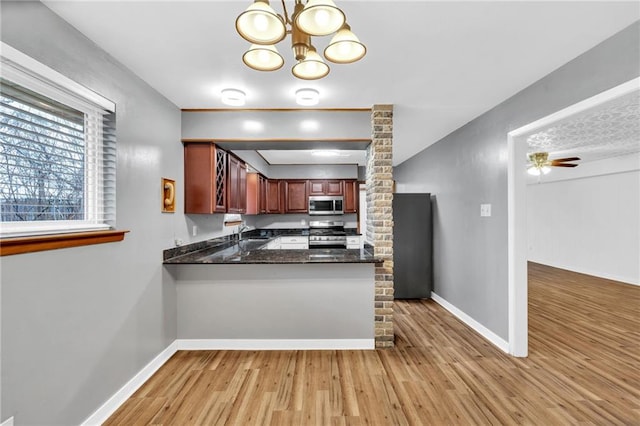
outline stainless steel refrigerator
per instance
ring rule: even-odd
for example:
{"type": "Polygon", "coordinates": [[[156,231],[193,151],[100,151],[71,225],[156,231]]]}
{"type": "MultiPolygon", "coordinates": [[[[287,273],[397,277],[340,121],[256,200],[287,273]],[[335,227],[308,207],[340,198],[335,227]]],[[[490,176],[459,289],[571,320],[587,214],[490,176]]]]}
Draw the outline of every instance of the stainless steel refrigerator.
{"type": "Polygon", "coordinates": [[[394,261],[394,297],[398,299],[410,299],[429,298],[433,287],[432,213],[431,204],[431,194],[421,194],[395,193],[393,201],[394,235],[393,239],[394,261]]]}

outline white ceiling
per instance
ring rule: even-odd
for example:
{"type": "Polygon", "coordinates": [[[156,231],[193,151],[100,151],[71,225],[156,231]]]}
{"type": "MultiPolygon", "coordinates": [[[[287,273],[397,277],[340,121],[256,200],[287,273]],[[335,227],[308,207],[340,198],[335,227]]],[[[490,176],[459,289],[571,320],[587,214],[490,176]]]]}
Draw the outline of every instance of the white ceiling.
{"type": "MultiPolygon", "coordinates": [[[[313,87],[321,92],[320,108],[368,107],[378,103],[394,103],[394,164],[400,163],[640,18],[638,2],[611,2],[435,1],[371,1],[337,0],[337,5],[343,9],[353,30],[367,46],[369,52],[359,63],[333,66],[329,76],[316,82],[304,82],[291,76],[292,56],[286,40],[277,45],[286,62],[281,70],[269,73],[256,72],[243,65],[240,57],[249,45],[235,32],[234,19],[250,4],[251,0],[213,1],[45,1],[46,5],[138,75],[180,108],[220,108],[219,91],[227,87],[240,88],[248,94],[246,108],[296,108],[293,92],[300,87],[313,87]]],[[[330,37],[313,38],[318,51],[323,50],[330,37]]],[[[280,1],[272,1],[272,7],[281,12],[280,1]]],[[[287,0],[289,12],[294,2],[287,0]]]]}
{"type": "Polygon", "coordinates": [[[529,147],[528,152],[549,152],[551,159],[573,156],[581,157],[581,162],[593,161],[628,155],[640,152],[640,91],[635,91],[564,119],[546,128],[526,137],[529,147]]]}
{"type": "Polygon", "coordinates": [[[258,152],[265,160],[269,165],[280,164],[284,165],[288,164],[292,165],[303,164],[356,164],[362,166],[366,165],[366,151],[362,150],[315,150],[318,151],[333,151],[338,155],[329,157],[314,155],[314,150],[258,150],[258,152]]]}

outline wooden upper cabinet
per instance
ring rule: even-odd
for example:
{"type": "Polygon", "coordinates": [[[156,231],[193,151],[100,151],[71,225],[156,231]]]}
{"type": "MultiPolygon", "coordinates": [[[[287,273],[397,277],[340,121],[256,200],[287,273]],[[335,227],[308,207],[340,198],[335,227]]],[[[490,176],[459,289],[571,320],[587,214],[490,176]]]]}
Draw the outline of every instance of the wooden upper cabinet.
{"type": "Polygon", "coordinates": [[[309,191],[308,191],[310,196],[323,195],[324,195],[325,191],[325,182],[327,181],[319,180],[309,180],[309,191]]]}
{"type": "Polygon", "coordinates": [[[343,181],[341,180],[330,180],[326,181],[326,195],[337,195],[335,196],[343,195],[343,181]]]}
{"type": "Polygon", "coordinates": [[[266,179],[266,195],[265,199],[266,203],[266,213],[275,214],[284,212],[281,205],[281,199],[280,182],[275,179],[266,179]]]}
{"type": "Polygon", "coordinates": [[[247,191],[246,164],[236,157],[232,155],[228,155],[227,190],[227,213],[245,213],[247,204],[247,191]]]}
{"type": "Polygon", "coordinates": [[[201,213],[206,214],[226,212],[227,204],[226,192],[227,153],[211,143],[184,143],[184,181],[185,213],[201,213]]]}
{"type": "Polygon", "coordinates": [[[259,213],[260,199],[260,186],[259,175],[256,173],[248,173],[246,179],[247,184],[246,187],[246,214],[254,215],[259,213]]]}
{"type": "Polygon", "coordinates": [[[306,180],[287,180],[285,183],[284,195],[285,207],[285,213],[308,213],[308,194],[307,190],[308,186],[306,180]]]}
{"type": "Polygon", "coordinates": [[[258,174],[258,191],[259,189],[258,198],[258,214],[262,214],[266,213],[267,199],[267,180],[265,176],[258,174]]]}
{"type": "Polygon", "coordinates": [[[336,195],[335,196],[343,195],[343,180],[309,180],[308,187],[308,196],[336,195]]]}
{"type": "Polygon", "coordinates": [[[357,213],[359,204],[359,186],[357,180],[345,180],[344,183],[344,213],[357,213]]]}

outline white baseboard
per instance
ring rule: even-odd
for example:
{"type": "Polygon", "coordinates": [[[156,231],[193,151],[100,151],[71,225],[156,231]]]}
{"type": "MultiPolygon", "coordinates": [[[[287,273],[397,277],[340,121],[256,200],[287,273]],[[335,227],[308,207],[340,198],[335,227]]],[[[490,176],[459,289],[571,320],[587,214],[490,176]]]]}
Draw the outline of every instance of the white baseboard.
{"type": "Polygon", "coordinates": [[[176,346],[174,341],[143,368],[99,408],[82,423],[82,426],[86,426],[101,425],[134,393],[177,351],[176,346]]]}
{"type": "Polygon", "coordinates": [[[435,293],[431,291],[431,298],[437,303],[474,330],[505,353],[509,353],[509,343],[484,326],[462,311],[435,293]]]}
{"type": "Polygon", "coordinates": [[[14,416],[12,416],[0,424],[0,426],[13,426],[14,424],[14,416]]]}
{"type": "Polygon", "coordinates": [[[375,348],[375,342],[373,338],[371,339],[178,339],[174,342],[176,346],[176,350],[331,350],[335,349],[340,350],[363,350],[375,348]]]}

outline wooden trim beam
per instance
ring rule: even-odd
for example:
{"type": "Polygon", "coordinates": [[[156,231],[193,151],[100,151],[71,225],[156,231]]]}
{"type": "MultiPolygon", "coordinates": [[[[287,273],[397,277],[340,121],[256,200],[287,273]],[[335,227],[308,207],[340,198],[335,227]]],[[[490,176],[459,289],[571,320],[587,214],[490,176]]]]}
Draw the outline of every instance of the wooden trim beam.
{"type": "Polygon", "coordinates": [[[235,138],[184,138],[180,140],[183,143],[228,143],[259,142],[289,142],[293,143],[300,142],[327,142],[354,143],[371,142],[371,138],[311,138],[307,139],[299,138],[235,138]]]}
{"type": "Polygon", "coordinates": [[[34,236],[7,238],[0,239],[0,256],[3,256],[64,248],[123,241],[124,234],[130,232],[127,230],[108,230],[106,231],[97,231],[81,232],[34,236]]]}
{"type": "Polygon", "coordinates": [[[360,108],[185,108],[180,110],[183,112],[248,112],[252,111],[263,112],[336,112],[371,112],[371,108],[362,107],[360,108]]]}

